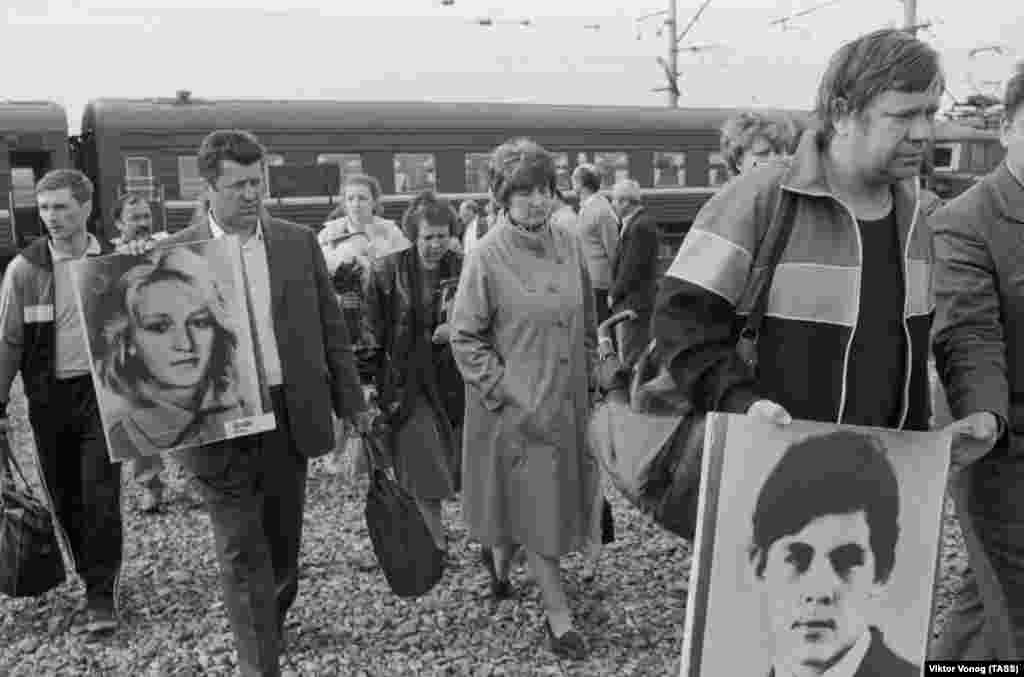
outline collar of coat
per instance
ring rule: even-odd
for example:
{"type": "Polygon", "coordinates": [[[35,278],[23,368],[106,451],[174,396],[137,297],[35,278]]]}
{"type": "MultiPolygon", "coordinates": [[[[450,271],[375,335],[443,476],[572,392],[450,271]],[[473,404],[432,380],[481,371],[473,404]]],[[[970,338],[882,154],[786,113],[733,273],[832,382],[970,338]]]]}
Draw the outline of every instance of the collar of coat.
{"type": "MultiPolygon", "coordinates": [[[[53,261],[50,236],[38,238],[21,251],[21,255],[30,262],[47,270],[53,270],[53,261]]],[[[85,256],[95,256],[112,253],[114,248],[108,243],[97,238],[89,232],[88,237],[88,243],[85,256]]]]}
{"type": "Polygon", "coordinates": [[[1011,220],[1024,223],[1024,177],[1018,177],[1013,173],[1008,164],[1004,161],[991,176],[991,184],[995,191],[1001,212],[1011,220]]]}
{"type": "MultiPolygon", "coordinates": [[[[788,162],[790,168],[783,174],[782,186],[801,193],[831,197],[838,200],[828,182],[825,172],[825,162],[826,148],[823,136],[817,130],[807,130],[802,134],[796,151],[788,162]]],[[[919,188],[919,179],[915,176],[896,183],[893,187],[894,203],[899,223],[911,223],[918,204],[919,188]]]]}

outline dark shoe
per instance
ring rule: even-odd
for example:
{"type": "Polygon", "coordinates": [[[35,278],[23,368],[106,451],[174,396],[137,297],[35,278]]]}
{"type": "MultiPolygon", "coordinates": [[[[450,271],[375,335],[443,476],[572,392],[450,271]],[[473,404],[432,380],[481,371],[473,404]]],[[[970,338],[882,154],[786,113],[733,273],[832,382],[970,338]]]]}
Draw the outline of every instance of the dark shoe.
{"type": "Polygon", "coordinates": [[[490,579],[490,585],[492,596],[498,599],[508,599],[512,597],[513,593],[510,581],[507,578],[503,580],[498,578],[496,571],[493,554],[490,548],[484,547],[481,550],[481,559],[488,572],[490,579]]]}
{"type": "Polygon", "coordinates": [[[567,631],[559,637],[555,637],[552,630],[549,622],[545,619],[545,626],[548,639],[549,649],[558,656],[572,660],[584,660],[586,657],[586,649],[584,641],[582,637],[574,628],[567,631]]]}
{"type": "Polygon", "coordinates": [[[76,617],[71,626],[71,633],[76,634],[87,633],[94,636],[107,635],[112,633],[118,628],[118,622],[112,603],[106,602],[89,602],[76,613],[76,617]]]}

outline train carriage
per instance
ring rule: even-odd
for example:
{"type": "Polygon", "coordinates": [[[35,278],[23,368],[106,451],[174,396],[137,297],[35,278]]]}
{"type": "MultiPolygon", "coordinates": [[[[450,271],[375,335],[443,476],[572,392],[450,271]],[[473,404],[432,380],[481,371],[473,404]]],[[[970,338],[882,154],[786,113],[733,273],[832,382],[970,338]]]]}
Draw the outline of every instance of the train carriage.
{"type": "Polygon", "coordinates": [[[50,169],[70,167],[67,115],[63,107],[56,103],[40,101],[0,101],[0,271],[4,268],[17,252],[42,232],[35,201],[34,189],[36,181],[50,169]]]}
{"type": "Polygon", "coordinates": [[[1002,162],[1005,151],[995,130],[970,127],[951,121],[940,121],[936,126],[934,145],[931,155],[930,171],[925,181],[926,185],[942,198],[949,199],[958,195],[983,176],[989,173],[1002,162]]]}
{"type": "Polygon", "coordinates": [[[734,109],[673,109],[649,107],[474,103],[200,100],[181,93],[177,98],[158,100],[99,99],[87,105],[82,122],[83,166],[104,189],[97,205],[99,221],[109,230],[118,193],[130,190],[146,192],[159,206],[157,216],[171,232],[184,226],[193,214],[203,187],[196,166],[196,150],[202,137],[214,128],[244,128],[256,133],[268,148],[267,205],[271,212],[318,229],[338,204],[339,188],[345,174],[364,172],[379,178],[383,189],[382,214],[397,219],[413,194],[428,187],[454,199],[487,199],[486,162],[490,150],[512,136],[529,135],[557,155],[560,188],[572,197],[568,178],[576,164],[589,161],[601,167],[605,189],[626,175],[641,183],[647,204],[666,236],[663,258],[670,258],[677,242],[701,206],[728,177],[719,149],[719,128],[734,109]]]}

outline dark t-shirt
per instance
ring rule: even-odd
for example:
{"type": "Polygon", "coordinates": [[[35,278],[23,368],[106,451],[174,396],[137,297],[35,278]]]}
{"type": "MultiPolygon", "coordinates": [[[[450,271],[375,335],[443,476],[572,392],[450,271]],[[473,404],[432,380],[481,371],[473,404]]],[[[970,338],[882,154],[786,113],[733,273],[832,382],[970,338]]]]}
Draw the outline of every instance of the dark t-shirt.
{"type": "Polygon", "coordinates": [[[882,427],[897,427],[902,409],[906,352],[906,337],[903,323],[905,294],[901,249],[894,212],[890,211],[889,215],[881,219],[869,221],[858,220],[863,256],[858,320],[851,348],[847,376],[847,397],[843,423],[882,427]]]}

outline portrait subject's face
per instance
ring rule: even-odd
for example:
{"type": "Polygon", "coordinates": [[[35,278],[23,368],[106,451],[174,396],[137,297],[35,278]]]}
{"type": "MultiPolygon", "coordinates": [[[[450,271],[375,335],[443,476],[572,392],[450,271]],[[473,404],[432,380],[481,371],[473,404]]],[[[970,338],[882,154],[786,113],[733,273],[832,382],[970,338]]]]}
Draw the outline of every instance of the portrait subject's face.
{"type": "Polygon", "coordinates": [[[770,616],[775,648],[775,665],[787,666],[796,675],[818,675],[839,661],[869,627],[865,616],[873,599],[881,590],[875,579],[876,564],[870,544],[870,534],[864,511],[850,514],[828,515],[814,519],[797,533],[781,537],[770,545],[761,582],[763,599],[761,606],[770,616]]]}
{"type": "Polygon", "coordinates": [[[214,344],[216,323],[212,313],[198,290],[182,281],[166,280],[150,284],[141,289],[135,312],[138,320],[133,333],[133,346],[154,383],[167,388],[194,388],[201,382],[209,366],[214,344]]]}

